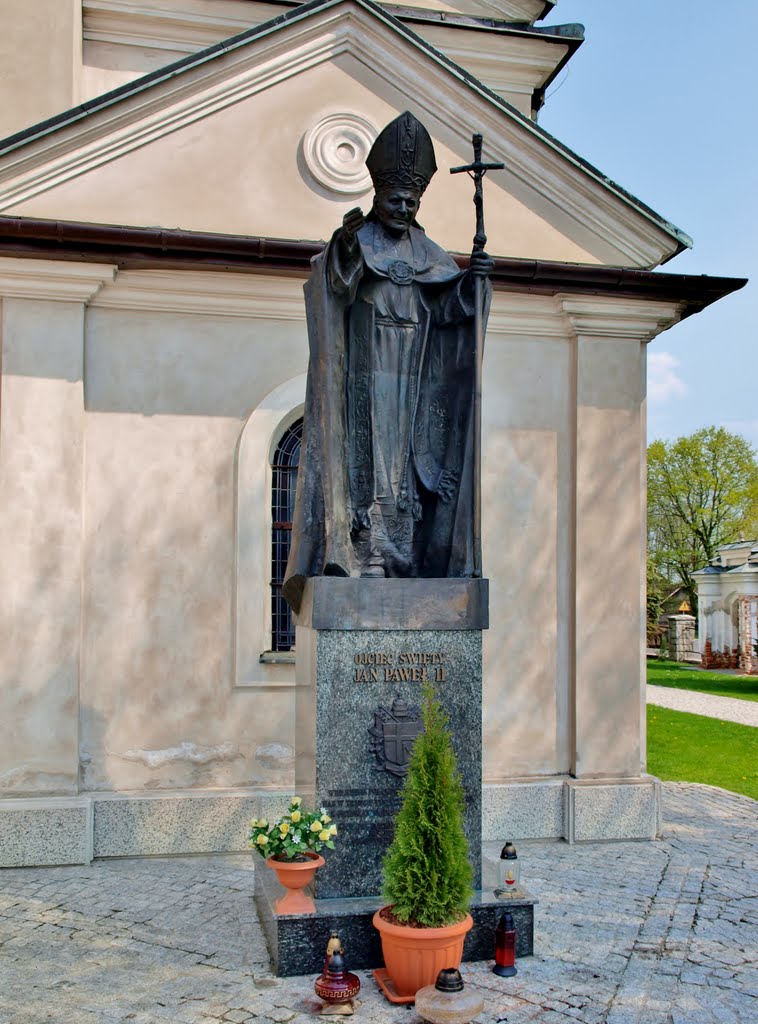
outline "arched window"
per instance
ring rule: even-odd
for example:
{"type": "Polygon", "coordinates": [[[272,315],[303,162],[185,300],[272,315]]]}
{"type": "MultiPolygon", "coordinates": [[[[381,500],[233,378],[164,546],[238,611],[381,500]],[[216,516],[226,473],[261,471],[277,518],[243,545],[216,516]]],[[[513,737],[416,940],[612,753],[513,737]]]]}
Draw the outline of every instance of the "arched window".
{"type": "Polygon", "coordinates": [[[295,644],[295,631],[290,609],[282,595],[282,585],[290,549],[297,477],[303,426],[302,417],[286,429],[275,450],[272,463],[272,567],[271,571],[272,651],[292,651],[295,644]]]}

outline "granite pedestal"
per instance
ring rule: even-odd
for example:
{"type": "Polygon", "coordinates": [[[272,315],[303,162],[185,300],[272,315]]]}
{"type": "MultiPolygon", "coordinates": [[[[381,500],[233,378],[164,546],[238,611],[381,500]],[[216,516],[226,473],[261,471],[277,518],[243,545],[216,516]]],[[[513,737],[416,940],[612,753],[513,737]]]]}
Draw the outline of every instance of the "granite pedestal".
{"type": "Polygon", "coordinates": [[[346,579],[322,577],[308,581],[297,621],[297,733],[296,790],[313,796],[316,807],[326,807],[339,829],[338,848],[317,875],[316,894],[320,899],[372,897],[381,892],[381,860],[393,836],[393,827],[412,743],[419,729],[422,684],[429,679],[448,715],[453,743],[465,791],[466,806],[464,827],[470,844],[475,889],[481,885],[481,790],[482,704],[481,631],[488,626],[488,581],[461,579],[346,579]]]}
{"type": "MultiPolygon", "coordinates": [[[[326,851],[326,865],[317,872],[314,888],[316,914],[291,918],[276,914],[273,901],[282,893],[271,872],[256,871],[256,902],[276,970],[283,976],[320,969],[330,930],[337,930],[343,938],[351,967],[382,966],[380,942],[370,920],[381,904],[381,862],[391,838],[412,741],[419,732],[423,682],[430,681],[448,716],[453,743],[465,791],[465,831],[469,842],[475,889],[481,889],[482,684],[481,632],[488,627],[488,581],[480,579],[348,579],[319,577],[307,582],[297,622],[297,735],[296,790],[309,803],[326,808],[339,828],[336,851],[326,851]]],[[[491,957],[496,915],[506,907],[502,901],[479,892],[471,910],[476,925],[466,940],[464,956],[469,961],[491,957]]],[[[510,906],[519,923],[523,955],[531,952],[533,900],[527,895],[510,906]]]]}

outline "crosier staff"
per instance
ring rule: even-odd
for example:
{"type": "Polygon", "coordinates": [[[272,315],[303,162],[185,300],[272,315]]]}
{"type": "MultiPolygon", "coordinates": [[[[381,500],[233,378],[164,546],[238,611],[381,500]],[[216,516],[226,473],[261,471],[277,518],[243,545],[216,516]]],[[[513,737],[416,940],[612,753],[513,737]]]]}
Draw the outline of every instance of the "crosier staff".
{"type": "MultiPolygon", "coordinates": [[[[474,275],[475,298],[475,364],[473,426],[474,549],[474,577],[482,577],[481,526],[481,458],[482,440],[481,417],[483,348],[483,307],[482,276],[478,273],[474,275]]],[[[504,169],[504,163],[482,163],[482,135],[476,132],[472,137],[474,160],[471,164],[450,169],[451,174],[467,172],[474,182],[475,187],[473,200],[476,212],[476,231],[473,242],[472,258],[484,254],[487,239],[484,228],[483,197],[483,177],[487,170],[504,169]]]]}

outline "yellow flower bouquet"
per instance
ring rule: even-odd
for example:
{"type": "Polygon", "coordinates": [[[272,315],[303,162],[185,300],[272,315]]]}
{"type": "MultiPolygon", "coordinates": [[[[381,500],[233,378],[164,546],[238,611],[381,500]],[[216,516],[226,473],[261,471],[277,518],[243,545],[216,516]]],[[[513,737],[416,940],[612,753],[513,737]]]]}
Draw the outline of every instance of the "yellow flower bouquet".
{"type": "Polygon", "coordinates": [[[302,798],[293,796],[286,814],[272,823],[265,818],[253,819],[250,823],[249,845],[264,858],[272,857],[278,861],[303,861],[308,850],[318,853],[325,847],[329,849],[335,849],[334,839],[338,830],[325,808],[315,811],[307,811],[301,808],[302,798]]]}

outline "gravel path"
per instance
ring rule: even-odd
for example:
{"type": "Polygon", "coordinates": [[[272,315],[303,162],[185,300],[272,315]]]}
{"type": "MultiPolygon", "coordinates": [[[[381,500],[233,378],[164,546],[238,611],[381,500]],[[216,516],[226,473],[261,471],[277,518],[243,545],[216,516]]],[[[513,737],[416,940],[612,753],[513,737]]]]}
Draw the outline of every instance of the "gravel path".
{"type": "Polygon", "coordinates": [[[758,727],[758,702],[654,685],[647,684],[646,703],[670,709],[729,721],[742,724],[758,727]]]}

